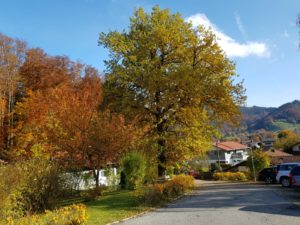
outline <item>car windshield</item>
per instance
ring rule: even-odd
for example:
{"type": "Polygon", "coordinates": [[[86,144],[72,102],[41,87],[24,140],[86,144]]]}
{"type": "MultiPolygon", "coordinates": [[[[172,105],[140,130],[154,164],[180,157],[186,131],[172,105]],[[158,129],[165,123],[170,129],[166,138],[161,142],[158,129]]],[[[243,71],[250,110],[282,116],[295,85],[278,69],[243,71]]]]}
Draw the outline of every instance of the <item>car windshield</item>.
{"type": "Polygon", "coordinates": [[[296,164],[289,164],[287,165],[279,165],[279,168],[277,169],[282,170],[291,170],[296,166],[298,165],[296,164]]]}

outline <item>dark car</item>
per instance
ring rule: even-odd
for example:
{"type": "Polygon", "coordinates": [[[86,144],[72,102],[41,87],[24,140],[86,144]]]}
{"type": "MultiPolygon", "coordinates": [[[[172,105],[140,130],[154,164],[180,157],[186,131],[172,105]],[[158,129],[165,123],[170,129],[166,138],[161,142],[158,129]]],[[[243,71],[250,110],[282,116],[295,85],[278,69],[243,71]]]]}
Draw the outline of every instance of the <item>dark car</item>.
{"type": "Polygon", "coordinates": [[[297,166],[293,168],[290,172],[289,176],[291,187],[295,188],[300,189],[300,166],[297,166]]]}
{"type": "Polygon", "coordinates": [[[259,181],[263,181],[267,184],[277,183],[276,182],[276,176],[277,172],[277,168],[276,166],[274,167],[265,168],[259,172],[258,179],[259,181]]]}

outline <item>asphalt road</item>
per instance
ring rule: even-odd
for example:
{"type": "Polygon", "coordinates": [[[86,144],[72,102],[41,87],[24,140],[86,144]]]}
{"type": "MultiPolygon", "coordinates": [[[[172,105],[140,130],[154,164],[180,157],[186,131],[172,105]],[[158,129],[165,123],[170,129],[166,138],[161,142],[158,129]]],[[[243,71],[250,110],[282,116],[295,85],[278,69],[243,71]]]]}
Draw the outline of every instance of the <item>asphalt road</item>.
{"type": "Polygon", "coordinates": [[[195,224],[200,225],[300,225],[300,209],[294,205],[290,199],[276,191],[274,191],[274,187],[270,186],[253,184],[230,184],[226,183],[207,182],[203,186],[198,184],[198,188],[191,194],[183,198],[168,206],[132,219],[128,220],[120,224],[129,225],[191,225],[195,224]]]}

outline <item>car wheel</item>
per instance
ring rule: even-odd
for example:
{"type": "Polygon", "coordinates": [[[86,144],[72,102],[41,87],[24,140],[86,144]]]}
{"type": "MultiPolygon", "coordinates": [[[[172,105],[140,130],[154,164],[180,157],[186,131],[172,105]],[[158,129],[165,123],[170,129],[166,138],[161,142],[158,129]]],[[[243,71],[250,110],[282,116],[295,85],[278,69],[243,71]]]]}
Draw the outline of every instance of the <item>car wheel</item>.
{"type": "Polygon", "coordinates": [[[281,183],[283,188],[284,187],[290,187],[290,182],[288,178],[282,178],[281,183]]]}
{"type": "Polygon", "coordinates": [[[267,184],[271,184],[273,182],[271,177],[266,177],[265,180],[266,185],[267,184]]]}

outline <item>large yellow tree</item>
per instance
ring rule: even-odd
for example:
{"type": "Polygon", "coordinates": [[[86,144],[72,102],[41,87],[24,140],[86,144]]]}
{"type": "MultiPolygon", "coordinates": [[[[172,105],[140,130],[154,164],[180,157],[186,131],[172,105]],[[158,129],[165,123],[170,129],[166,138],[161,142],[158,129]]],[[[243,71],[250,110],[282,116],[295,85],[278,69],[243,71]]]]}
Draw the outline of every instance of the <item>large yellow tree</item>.
{"type": "Polygon", "coordinates": [[[118,112],[122,112],[130,118],[134,116],[139,116],[141,122],[150,124],[149,136],[157,145],[157,159],[159,163],[159,176],[164,173],[166,165],[175,163],[181,160],[185,160],[207,149],[212,138],[224,122],[236,122],[236,117],[239,113],[239,106],[244,102],[244,91],[242,85],[234,82],[235,72],[235,66],[226,56],[216,42],[216,37],[209,31],[200,26],[195,29],[178,14],[173,14],[168,10],[162,10],[158,7],[154,7],[151,13],[147,13],[141,8],[136,10],[130,20],[130,27],[122,32],[115,31],[100,34],[99,43],[110,51],[110,57],[106,62],[105,102],[112,109],[118,112]]]}

